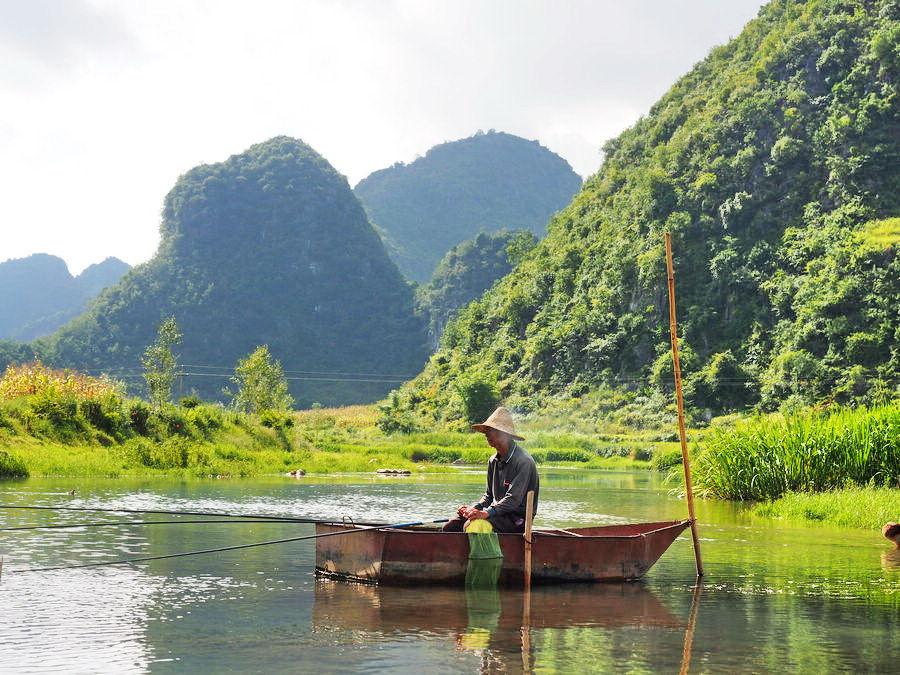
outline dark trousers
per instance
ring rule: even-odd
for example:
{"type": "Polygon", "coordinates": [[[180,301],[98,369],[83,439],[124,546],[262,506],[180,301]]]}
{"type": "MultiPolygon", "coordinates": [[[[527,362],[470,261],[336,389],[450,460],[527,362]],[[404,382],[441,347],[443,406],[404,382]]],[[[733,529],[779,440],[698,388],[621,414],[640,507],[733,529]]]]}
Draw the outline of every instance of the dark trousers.
{"type": "MultiPolygon", "coordinates": [[[[525,520],[523,516],[517,515],[500,514],[487,518],[496,533],[524,533],[525,529],[525,520]]],[[[466,519],[458,516],[443,525],[442,530],[445,532],[462,532],[466,519]]]]}

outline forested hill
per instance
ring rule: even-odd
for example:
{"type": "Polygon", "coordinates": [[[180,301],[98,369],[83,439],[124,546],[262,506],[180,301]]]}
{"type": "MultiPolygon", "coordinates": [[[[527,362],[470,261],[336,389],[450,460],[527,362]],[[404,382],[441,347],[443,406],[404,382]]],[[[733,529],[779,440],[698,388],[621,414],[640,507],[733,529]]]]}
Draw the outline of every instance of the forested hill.
{"type": "Polygon", "coordinates": [[[455,246],[442,258],[428,283],[418,287],[416,291],[417,308],[427,320],[429,344],[435,351],[439,346],[439,340],[448,321],[460,308],[479,297],[498,280],[510,272],[514,263],[536,244],[536,240],[533,234],[527,231],[501,231],[494,234],[480,233],[473,239],[465,241],[455,246]]]}
{"type": "Polygon", "coordinates": [[[115,375],[140,380],[140,356],[164,318],[174,315],[185,338],[176,351],[194,375],[185,379],[184,391],[194,388],[206,397],[219,397],[238,359],[265,343],[291,376],[292,391],[299,405],[345,403],[377,399],[393,385],[377,381],[380,375],[407,375],[420,369],[426,357],[424,328],[413,312],[413,291],[392,262],[345,179],[308,145],[288,137],[276,137],[218,164],[197,166],[181,177],[165,198],[159,250],[151,261],[132,270],[119,284],[105,292],[89,311],[37,346],[37,352],[55,365],[110,371],[115,375]]]}
{"type": "Polygon", "coordinates": [[[420,283],[426,282],[443,256],[455,245],[484,231],[527,229],[541,237],[551,215],[567,204],[581,185],[581,180],[566,161],[538,143],[505,133],[491,131],[433,147],[422,157],[408,164],[399,163],[371,174],[356,186],[355,191],[386,243],[389,253],[407,277],[420,283]]]}
{"type": "Polygon", "coordinates": [[[115,283],[130,269],[129,265],[116,258],[110,257],[85,269],[81,274],[73,277],[63,259],[47,254],[35,254],[25,258],[8,260],[0,264],[0,307],[4,308],[0,314],[0,339],[30,340],[51,333],[84,310],[88,302],[95,297],[106,287],[115,283]]]}
{"type": "Polygon", "coordinates": [[[720,410],[757,404],[770,409],[785,401],[852,401],[896,392],[900,367],[900,218],[900,128],[897,84],[900,73],[900,4],[888,1],[815,0],[808,2],[771,2],[732,42],[717,48],[665,94],[636,125],[605,145],[605,162],[568,207],[552,220],[547,237],[506,277],[447,328],[442,349],[400,397],[418,410],[441,417],[454,409],[453,378],[493,379],[508,402],[528,408],[547,393],[577,396],[608,386],[668,386],[670,379],[663,231],[673,232],[682,351],[690,404],[720,410]]]}

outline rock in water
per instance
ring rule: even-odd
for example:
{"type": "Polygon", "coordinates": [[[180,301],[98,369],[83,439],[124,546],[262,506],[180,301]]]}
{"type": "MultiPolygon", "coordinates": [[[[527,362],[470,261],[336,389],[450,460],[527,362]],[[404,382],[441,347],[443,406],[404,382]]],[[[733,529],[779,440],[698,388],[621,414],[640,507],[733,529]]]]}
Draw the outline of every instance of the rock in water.
{"type": "Polygon", "coordinates": [[[90,310],[53,335],[44,346],[48,359],[56,365],[91,369],[140,368],[140,357],[164,318],[174,315],[185,337],[177,350],[180,362],[188,365],[182,389],[196,389],[203,397],[219,397],[236,362],[264,343],[292,378],[291,391],[298,404],[342,404],[375,400],[397,384],[381,382],[372,374],[409,375],[421,368],[426,356],[424,326],[413,314],[413,292],[390,259],[345,178],[303,141],[278,136],[219,163],[195,167],[180,178],[165,199],[159,248],[154,258],[140,266],[110,290],[90,310]]]}

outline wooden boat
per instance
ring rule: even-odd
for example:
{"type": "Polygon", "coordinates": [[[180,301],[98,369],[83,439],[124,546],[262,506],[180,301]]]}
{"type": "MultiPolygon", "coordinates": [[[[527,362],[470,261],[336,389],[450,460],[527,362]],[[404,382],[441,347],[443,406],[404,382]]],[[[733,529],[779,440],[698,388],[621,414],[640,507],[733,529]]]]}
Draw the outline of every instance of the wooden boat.
{"type": "MultiPolygon", "coordinates": [[[[343,535],[316,539],[316,571],[321,574],[359,582],[404,585],[421,583],[459,585],[465,583],[469,562],[469,540],[465,533],[448,533],[422,526],[392,529],[367,529],[366,524],[316,523],[316,535],[347,532],[343,535]]],[[[548,583],[618,581],[634,580],[643,576],[676,539],[690,524],[690,520],[683,520],[567,529],[542,529],[533,531],[532,568],[532,583],[548,583]]],[[[524,542],[522,534],[498,534],[503,557],[498,584],[515,586],[522,585],[524,576],[524,542]]]]}

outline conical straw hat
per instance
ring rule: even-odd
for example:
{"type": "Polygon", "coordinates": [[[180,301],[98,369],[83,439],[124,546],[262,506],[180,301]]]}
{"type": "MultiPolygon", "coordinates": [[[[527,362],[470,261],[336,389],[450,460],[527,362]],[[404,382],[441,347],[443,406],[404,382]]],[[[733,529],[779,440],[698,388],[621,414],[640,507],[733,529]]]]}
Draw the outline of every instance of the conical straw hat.
{"type": "Polygon", "coordinates": [[[472,428],[477,431],[484,432],[488,427],[502,431],[508,434],[515,439],[521,441],[525,439],[516,433],[515,428],[510,411],[504,407],[500,406],[483,423],[473,425],[472,428]]]}

